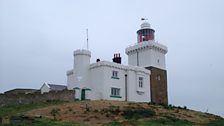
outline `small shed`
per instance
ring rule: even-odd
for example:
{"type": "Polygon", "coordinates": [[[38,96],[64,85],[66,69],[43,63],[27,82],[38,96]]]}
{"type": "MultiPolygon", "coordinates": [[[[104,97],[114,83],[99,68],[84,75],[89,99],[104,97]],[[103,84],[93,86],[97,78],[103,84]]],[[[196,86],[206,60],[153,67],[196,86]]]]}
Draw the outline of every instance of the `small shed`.
{"type": "Polygon", "coordinates": [[[41,86],[40,91],[41,89],[41,94],[52,91],[61,91],[67,89],[67,86],[66,85],[52,84],[45,83],[41,86]]]}

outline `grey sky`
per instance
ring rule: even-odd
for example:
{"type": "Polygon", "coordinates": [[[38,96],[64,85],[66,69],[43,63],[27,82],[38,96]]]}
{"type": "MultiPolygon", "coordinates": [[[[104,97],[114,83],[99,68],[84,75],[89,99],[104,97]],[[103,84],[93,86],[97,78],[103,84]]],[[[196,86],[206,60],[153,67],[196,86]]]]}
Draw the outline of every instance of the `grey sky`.
{"type": "Polygon", "coordinates": [[[85,29],[89,28],[89,35],[90,49],[92,53],[92,63],[98,57],[102,60],[111,60],[113,53],[120,52],[122,56],[122,62],[127,65],[127,57],[124,52],[125,48],[129,45],[136,43],[136,32],[139,28],[141,23],[140,18],[144,17],[148,18],[151,25],[156,31],[156,38],[159,42],[168,46],[169,51],[166,58],[168,74],[169,102],[171,104],[185,106],[196,110],[205,111],[207,108],[209,112],[224,116],[224,55],[224,0],[158,0],[154,1],[148,0],[113,0],[109,1],[101,0],[28,0],[0,0],[0,92],[15,88],[39,88],[45,82],[49,82],[62,84],[66,84],[66,76],[65,72],[71,68],[73,63],[73,50],[86,47],[86,36],[85,29]]]}

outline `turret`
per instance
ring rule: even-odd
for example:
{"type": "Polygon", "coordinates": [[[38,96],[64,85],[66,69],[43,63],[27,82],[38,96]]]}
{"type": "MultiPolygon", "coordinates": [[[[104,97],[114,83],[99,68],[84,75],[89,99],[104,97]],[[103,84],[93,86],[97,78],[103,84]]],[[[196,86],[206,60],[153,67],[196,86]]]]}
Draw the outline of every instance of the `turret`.
{"type": "Polygon", "coordinates": [[[73,70],[75,77],[75,81],[73,89],[75,87],[83,88],[87,88],[89,77],[89,68],[90,64],[91,52],[87,50],[83,50],[85,49],[82,50],[78,50],[74,51],[74,72],[73,70]]]}

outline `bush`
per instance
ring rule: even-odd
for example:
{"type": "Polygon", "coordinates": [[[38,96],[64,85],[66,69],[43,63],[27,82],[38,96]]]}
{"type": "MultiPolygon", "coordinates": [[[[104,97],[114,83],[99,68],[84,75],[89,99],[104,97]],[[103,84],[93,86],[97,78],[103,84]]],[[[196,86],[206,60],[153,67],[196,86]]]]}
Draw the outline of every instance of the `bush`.
{"type": "Polygon", "coordinates": [[[135,119],[144,118],[151,117],[155,115],[155,112],[153,110],[149,109],[145,109],[141,108],[142,109],[127,109],[123,110],[122,116],[123,116],[127,119],[135,119]]]}
{"type": "Polygon", "coordinates": [[[175,122],[179,120],[178,118],[177,120],[177,118],[173,116],[167,116],[169,115],[165,116],[167,119],[173,122],[175,122]]]}
{"type": "Polygon", "coordinates": [[[61,110],[58,108],[53,108],[50,113],[54,118],[54,120],[56,120],[56,116],[61,114],[58,112],[61,110]]]}
{"type": "Polygon", "coordinates": [[[89,108],[88,104],[86,104],[85,111],[86,112],[90,112],[90,106],[89,108]]]}
{"type": "Polygon", "coordinates": [[[120,107],[118,106],[109,106],[108,112],[112,113],[110,114],[118,115],[121,111],[120,112],[120,107]]]}

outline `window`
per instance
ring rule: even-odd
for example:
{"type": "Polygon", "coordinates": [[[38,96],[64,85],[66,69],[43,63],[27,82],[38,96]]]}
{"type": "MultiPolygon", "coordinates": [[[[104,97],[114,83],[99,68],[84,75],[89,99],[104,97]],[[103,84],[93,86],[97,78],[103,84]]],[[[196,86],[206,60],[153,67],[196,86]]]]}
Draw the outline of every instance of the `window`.
{"type": "Polygon", "coordinates": [[[118,75],[118,71],[112,71],[112,77],[111,78],[115,79],[119,79],[118,75]]]}
{"type": "Polygon", "coordinates": [[[120,96],[120,88],[111,88],[111,96],[120,96]]]}
{"type": "Polygon", "coordinates": [[[157,80],[160,80],[161,79],[160,75],[157,75],[157,80]]]}
{"type": "Polygon", "coordinates": [[[159,61],[161,60],[157,59],[157,63],[161,62],[159,61]]]}
{"type": "Polygon", "coordinates": [[[143,77],[139,77],[139,88],[143,88],[143,77]]]}

